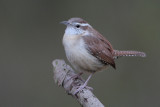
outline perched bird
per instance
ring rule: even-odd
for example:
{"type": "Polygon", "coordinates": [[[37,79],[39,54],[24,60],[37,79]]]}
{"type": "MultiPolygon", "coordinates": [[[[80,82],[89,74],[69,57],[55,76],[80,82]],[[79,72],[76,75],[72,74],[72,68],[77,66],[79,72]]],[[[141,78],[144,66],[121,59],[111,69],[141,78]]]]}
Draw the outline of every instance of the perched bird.
{"type": "Polygon", "coordinates": [[[82,74],[84,72],[89,72],[90,74],[88,78],[83,85],[79,87],[75,93],[76,94],[86,86],[93,73],[100,71],[107,68],[109,65],[113,67],[114,68],[116,68],[115,61],[116,58],[120,56],[137,56],[144,57],[147,55],[143,52],[133,51],[124,51],[114,50],[112,46],[108,40],[104,37],[89,24],[84,20],[81,18],[72,18],[67,21],[65,21],[61,22],[61,23],[66,25],[67,27],[64,34],[63,39],[63,43],[65,51],[67,58],[73,67],[81,73],[78,74],[82,74]]]}

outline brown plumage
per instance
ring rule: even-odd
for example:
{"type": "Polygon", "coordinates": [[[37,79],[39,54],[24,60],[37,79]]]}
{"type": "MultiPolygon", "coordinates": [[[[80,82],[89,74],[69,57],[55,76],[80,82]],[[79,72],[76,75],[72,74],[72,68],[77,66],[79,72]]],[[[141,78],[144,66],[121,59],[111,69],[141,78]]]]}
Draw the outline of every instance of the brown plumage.
{"type": "MultiPolygon", "coordinates": [[[[90,35],[82,36],[84,41],[85,41],[86,47],[86,48],[90,53],[91,54],[95,57],[105,65],[110,65],[114,68],[116,68],[115,61],[113,60],[120,56],[137,56],[144,57],[147,55],[143,52],[135,51],[124,51],[114,50],[110,42],[97,31],[94,28],[86,26],[81,26],[81,30],[82,29],[90,31],[90,35]]],[[[80,24],[83,21],[79,21],[80,24]]]]}
{"type": "Polygon", "coordinates": [[[108,65],[110,65],[114,68],[116,68],[115,61],[114,61],[117,57],[122,56],[137,56],[144,57],[146,56],[145,53],[136,51],[122,51],[114,50],[112,47],[112,46],[108,40],[104,37],[90,25],[84,20],[80,18],[72,18],[67,21],[64,21],[61,23],[67,25],[63,39],[63,43],[65,50],[67,58],[73,67],[77,70],[81,72],[90,72],[91,74],[83,85],[79,87],[75,93],[75,94],[85,87],[87,84],[93,73],[100,71],[107,68],[108,65]]]}
{"type": "Polygon", "coordinates": [[[124,51],[114,50],[113,52],[113,56],[117,57],[122,56],[135,56],[146,57],[146,54],[144,52],[134,51],[124,51]]]}
{"type": "Polygon", "coordinates": [[[106,65],[110,65],[114,68],[116,68],[115,63],[113,57],[112,50],[113,52],[112,47],[108,44],[109,43],[103,40],[95,38],[97,37],[91,36],[83,36],[83,40],[84,40],[86,45],[86,49],[88,50],[90,54],[97,58],[102,63],[106,65]]]}

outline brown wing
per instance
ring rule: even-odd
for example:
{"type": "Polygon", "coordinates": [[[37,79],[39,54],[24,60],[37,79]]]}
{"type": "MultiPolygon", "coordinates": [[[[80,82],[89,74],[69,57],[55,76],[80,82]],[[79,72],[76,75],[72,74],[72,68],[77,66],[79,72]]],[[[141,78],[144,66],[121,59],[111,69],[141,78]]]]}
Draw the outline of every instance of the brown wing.
{"type": "Polygon", "coordinates": [[[116,68],[115,63],[114,61],[112,51],[113,53],[113,49],[111,45],[103,36],[101,36],[100,34],[98,38],[94,36],[90,35],[92,36],[83,36],[83,39],[86,44],[86,47],[89,52],[100,61],[104,64],[107,65],[109,64],[110,65],[114,68],[116,68]]]}

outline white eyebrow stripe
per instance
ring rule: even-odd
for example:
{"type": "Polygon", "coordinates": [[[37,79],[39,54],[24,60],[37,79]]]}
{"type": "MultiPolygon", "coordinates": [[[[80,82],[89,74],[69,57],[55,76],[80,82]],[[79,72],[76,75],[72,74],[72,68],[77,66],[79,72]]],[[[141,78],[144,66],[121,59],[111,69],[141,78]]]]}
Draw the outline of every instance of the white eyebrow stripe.
{"type": "Polygon", "coordinates": [[[79,24],[82,26],[90,26],[87,22],[87,24],[82,23],[84,24],[79,24]]]}
{"type": "Polygon", "coordinates": [[[82,26],[86,26],[93,27],[87,23],[75,23],[78,24],[82,26]]]}

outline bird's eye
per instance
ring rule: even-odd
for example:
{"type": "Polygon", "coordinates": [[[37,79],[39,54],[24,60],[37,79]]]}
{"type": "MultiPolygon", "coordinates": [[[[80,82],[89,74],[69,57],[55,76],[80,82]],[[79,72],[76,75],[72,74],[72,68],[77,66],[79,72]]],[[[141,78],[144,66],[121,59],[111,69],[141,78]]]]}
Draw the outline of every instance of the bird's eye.
{"type": "Polygon", "coordinates": [[[76,28],[79,28],[80,27],[79,23],[77,26],[76,24],[76,28]]]}

